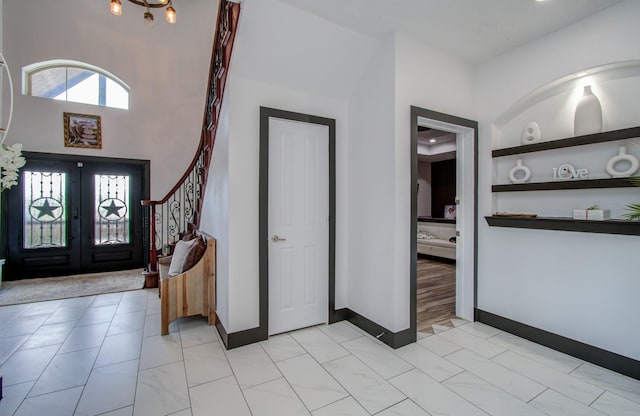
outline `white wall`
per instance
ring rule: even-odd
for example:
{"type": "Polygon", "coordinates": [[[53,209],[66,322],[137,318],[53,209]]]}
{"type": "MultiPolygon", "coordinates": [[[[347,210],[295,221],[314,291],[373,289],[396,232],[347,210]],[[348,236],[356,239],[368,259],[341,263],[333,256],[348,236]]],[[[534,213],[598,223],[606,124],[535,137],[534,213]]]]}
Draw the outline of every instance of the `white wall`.
{"type": "Polygon", "coordinates": [[[410,107],[414,105],[463,117],[473,118],[471,68],[465,63],[442,52],[416,42],[402,34],[396,34],[382,44],[368,66],[349,102],[349,183],[351,199],[349,205],[349,308],[395,332],[409,328],[410,238],[411,149],[410,142],[410,107]]]}
{"type": "Polygon", "coordinates": [[[393,331],[395,317],[394,306],[395,300],[394,293],[394,218],[396,214],[393,200],[396,168],[394,159],[395,123],[394,117],[395,49],[394,41],[391,37],[379,47],[363,74],[349,102],[349,128],[347,174],[349,192],[348,211],[348,308],[393,331]]]}
{"type": "MultiPolygon", "coordinates": [[[[628,236],[488,227],[481,217],[479,235],[478,308],[635,359],[640,359],[640,332],[628,330],[635,325],[635,317],[640,316],[640,305],[636,296],[640,291],[640,263],[637,256],[638,236],[628,236]]],[[[517,144],[524,123],[534,117],[541,125],[545,139],[571,136],[575,103],[571,89],[559,89],[539,100],[530,99],[547,86],[569,74],[615,62],[638,59],[640,55],[640,29],[635,21],[640,14],[640,2],[627,1],[555,33],[503,55],[480,66],[476,72],[477,106],[480,124],[480,190],[489,190],[492,180],[504,180],[505,167],[495,172],[490,155],[491,148],[505,147],[517,144]]],[[[628,187],[624,190],[565,192],[538,192],[508,196],[493,196],[487,191],[480,192],[480,215],[488,215],[496,208],[491,199],[498,201],[501,208],[539,211],[547,215],[568,216],[571,204],[583,204],[595,198],[602,205],[619,203],[623,198],[632,203],[640,201],[640,192],[628,187]]],[[[640,92],[640,75],[632,72],[622,78],[610,77],[596,83],[604,108],[606,129],[616,129],[640,124],[640,115],[637,111],[637,97],[640,92]]],[[[564,159],[575,164],[591,164],[593,173],[603,168],[593,164],[593,150],[573,147],[569,152],[546,152],[536,155],[524,155],[533,163],[552,164],[564,159]]],[[[618,145],[614,143],[608,145],[614,155],[618,145]]]]}
{"type": "Polygon", "coordinates": [[[54,2],[12,1],[4,2],[4,50],[14,76],[15,99],[14,118],[8,143],[24,143],[24,150],[45,152],[145,159],[150,159],[152,176],[151,198],[161,198],[174,185],[193,157],[200,135],[218,1],[192,0],[176,5],[178,20],[175,25],[166,24],[162,11],[154,11],[157,20],[151,25],[145,24],[142,15],[145,9],[123,1],[123,15],[118,17],[111,15],[107,1],[59,0],[54,2]],[[82,61],[104,68],[126,82],[131,88],[130,111],[57,101],[21,95],[20,87],[21,67],[49,59],[69,59],[82,61]],[[63,112],[102,115],[102,150],[65,148],[63,144],[63,112]]]}
{"type": "MultiPolygon", "coordinates": [[[[205,209],[210,220],[203,219],[202,228],[218,239],[218,314],[227,332],[235,332],[256,327],[259,323],[258,260],[259,108],[264,106],[336,119],[336,168],[337,172],[336,209],[336,308],[347,307],[347,223],[349,196],[347,178],[348,131],[346,98],[350,93],[353,81],[365,65],[377,42],[367,37],[354,33],[275,0],[244,0],[242,8],[225,98],[228,109],[228,125],[224,130],[225,154],[219,156],[223,161],[220,166],[214,165],[209,175],[222,174],[224,178],[207,182],[205,209]],[[223,216],[213,219],[219,210],[223,216]],[[222,254],[229,258],[221,259],[222,254]]],[[[214,159],[218,158],[219,144],[216,140],[214,159]]]]}

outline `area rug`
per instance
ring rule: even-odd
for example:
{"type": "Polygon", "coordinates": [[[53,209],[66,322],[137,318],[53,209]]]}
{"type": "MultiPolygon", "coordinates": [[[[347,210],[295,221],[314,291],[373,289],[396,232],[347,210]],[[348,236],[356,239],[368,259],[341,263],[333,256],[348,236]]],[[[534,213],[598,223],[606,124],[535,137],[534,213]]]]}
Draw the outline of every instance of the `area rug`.
{"type": "Polygon", "coordinates": [[[85,274],[55,277],[28,279],[12,281],[3,281],[0,290],[0,306],[61,299],[143,289],[145,282],[145,278],[142,274],[142,269],[85,274]]]}

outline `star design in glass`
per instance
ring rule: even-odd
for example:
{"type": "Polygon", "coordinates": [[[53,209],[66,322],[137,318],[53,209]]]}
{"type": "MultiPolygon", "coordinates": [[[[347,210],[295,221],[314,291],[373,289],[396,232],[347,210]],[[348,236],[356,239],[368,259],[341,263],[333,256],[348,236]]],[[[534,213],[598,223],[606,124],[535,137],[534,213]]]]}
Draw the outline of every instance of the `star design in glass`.
{"type": "Polygon", "coordinates": [[[114,215],[118,218],[122,217],[121,216],[119,211],[124,207],[123,205],[119,206],[116,205],[114,200],[111,200],[111,203],[108,205],[101,205],[101,208],[105,210],[106,211],[104,215],[105,218],[110,217],[108,216],[114,215]]]}
{"type": "Polygon", "coordinates": [[[56,206],[49,203],[49,199],[45,199],[41,206],[37,206],[33,205],[32,208],[33,208],[39,212],[37,216],[37,219],[41,219],[45,215],[55,219],[54,211],[62,207],[60,205],[56,206]]]}

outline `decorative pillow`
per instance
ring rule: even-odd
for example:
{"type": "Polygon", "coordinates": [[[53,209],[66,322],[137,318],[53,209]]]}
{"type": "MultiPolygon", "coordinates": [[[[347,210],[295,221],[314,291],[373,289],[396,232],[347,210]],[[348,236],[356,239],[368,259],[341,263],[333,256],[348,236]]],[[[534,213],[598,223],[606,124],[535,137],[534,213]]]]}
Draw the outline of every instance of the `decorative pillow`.
{"type": "Polygon", "coordinates": [[[175,276],[184,272],[194,266],[204,253],[206,246],[201,237],[200,237],[187,241],[179,240],[176,244],[168,272],[168,276],[175,276]]]}

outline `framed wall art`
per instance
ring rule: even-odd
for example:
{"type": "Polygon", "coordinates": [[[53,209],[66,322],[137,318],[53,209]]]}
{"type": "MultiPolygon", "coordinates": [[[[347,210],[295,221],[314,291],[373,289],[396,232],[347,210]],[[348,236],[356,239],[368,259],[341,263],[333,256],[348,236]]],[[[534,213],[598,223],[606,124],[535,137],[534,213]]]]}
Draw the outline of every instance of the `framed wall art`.
{"type": "Polygon", "coordinates": [[[74,147],[100,149],[102,148],[101,121],[101,117],[94,115],[88,115],[64,112],[64,143],[65,147],[74,147]]]}

